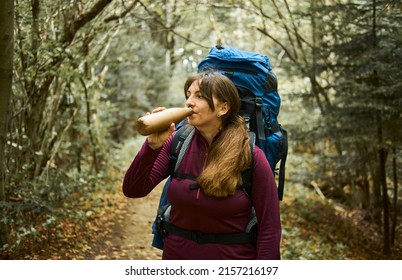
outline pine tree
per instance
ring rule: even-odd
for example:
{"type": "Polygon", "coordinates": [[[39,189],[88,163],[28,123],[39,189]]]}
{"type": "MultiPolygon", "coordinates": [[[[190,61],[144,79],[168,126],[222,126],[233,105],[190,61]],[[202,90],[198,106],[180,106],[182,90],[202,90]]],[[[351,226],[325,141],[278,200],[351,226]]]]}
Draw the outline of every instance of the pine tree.
{"type": "Polygon", "coordinates": [[[384,253],[389,253],[389,194],[387,189],[388,177],[392,177],[392,165],[387,163],[387,155],[392,149],[401,150],[402,131],[396,128],[401,127],[402,81],[402,73],[399,65],[402,58],[401,42],[402,43],[400,6],[392,7],[397,2],[375,1],[353,1],[347,4],[337,4],[319,7],[324,19],[321,36],[320,63],[321,75],[329,77],[327,90],[331,92],[330,99],[332,106],[331,112],[325,115],[325,135],[339,142],[337,161],[335,167],[336,178],[347,178],[345,182],[340,182],[339,188],[349,185],[354,193],[362,192],[361,203],[365,206],[370,206],[374,211],[378,223],[382,222],[384,238],[384,253]]]}

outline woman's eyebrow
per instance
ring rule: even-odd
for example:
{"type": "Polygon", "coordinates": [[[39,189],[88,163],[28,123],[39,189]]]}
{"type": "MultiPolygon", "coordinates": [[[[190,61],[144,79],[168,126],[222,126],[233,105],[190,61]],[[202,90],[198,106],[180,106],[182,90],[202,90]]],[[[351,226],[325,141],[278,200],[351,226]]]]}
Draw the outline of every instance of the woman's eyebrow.
{"type": "MultiPolygon", "coordinates": [[[[202,92],[199,90],[198,90],[194,92],[195,94],[200,93],[202,92]]],[[[187,93],[190,93],[191,95],[191,91],[187,90],[186,94],[187,93]]]]}

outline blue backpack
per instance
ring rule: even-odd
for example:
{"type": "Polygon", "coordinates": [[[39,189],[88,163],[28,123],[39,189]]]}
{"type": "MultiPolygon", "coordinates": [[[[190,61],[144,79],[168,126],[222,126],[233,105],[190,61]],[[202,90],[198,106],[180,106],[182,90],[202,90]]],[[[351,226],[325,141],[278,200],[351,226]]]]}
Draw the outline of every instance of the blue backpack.
{"type": "MultiPolygon", "coordinates": [[[[278,176],[278,196],[281,201],[283,197],[285,176],[285,167],[288,150],[287,132],[278,122],[277,117],[279,113],[281,100],[277,90],[277,79],[271,68],[268,57],[258,53],[244,51],[228,46],[217,46],[212,48],[207,56],[198,64],[198,72],[218,72],[230,78],[235,85],[237,89],[242,102],[241,115],[243,116],[250,131],[255,133],[255,144],[263,150],[274,174],[278,176]],[[277,169],[278,162],[280,162],[279,168],[277,169]]],[[[153,226],[154,239],[152,245],[161,249],[163,248],[163,240],[158,226],[163,218],[163,214],[168,207],[169,203],[166,196],[167,188],[170,182],[170,177],[164,187],[158,210],[158,214],[153,226]]],[[[176,134],[172,143],[177,143],[180,148],[171,150],[171,174],[173,174],[178,155],[187,135],[180,132],[176,134]]],[[[178,131],[185,131],[184,128],[180,130],[181,124],[177,126],[178,131]]]]}

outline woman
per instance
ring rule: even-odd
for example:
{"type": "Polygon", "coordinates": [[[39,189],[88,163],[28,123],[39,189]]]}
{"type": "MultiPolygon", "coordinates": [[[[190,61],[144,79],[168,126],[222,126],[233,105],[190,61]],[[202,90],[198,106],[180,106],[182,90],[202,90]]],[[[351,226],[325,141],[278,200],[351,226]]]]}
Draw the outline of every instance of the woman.
{"type": "MultiPolygon", "coordinates": [[[[240,100],[235,86],[226,76],[216,73],[200,73],[189,77],[184,86],[187,106],[193,108],[193,114],[187,118],[187,123],[195,127],[195,134],[188,147],[177,172],[199,176],[195,180],[191,179],[173,178],[168,190],[168,198],[172,206],[170,214],[170,223],[179,228],[190,231],[216,235],[243,232],[252,215],[252,207],[254,207],[258,223],[258,235],[256,243],[235,243],[231,244],[213,243],[198,243],[171,232],[164,238],[163,259],[280,259],[280,248],[281,228],[279,210],[279,203],[275,181],[269,164],[262,151],[258,147],[254,147],[254,156],[251,155],[250,138],[243,118],[239,116],[240,100]],[[253,184],[251,197],[237,187],[243,184],[242,173],[252,164],[253,171],[253,184]]],[[[126,196],[134,198],[146,196],[164,179],[169,176],[169,150],[175,127],[173,123],[168,130],[149,135],[126,173],[123,184],[123,191],[126,196]]],[[[165,109],[160,107],[153,112],[165,109]]]]}

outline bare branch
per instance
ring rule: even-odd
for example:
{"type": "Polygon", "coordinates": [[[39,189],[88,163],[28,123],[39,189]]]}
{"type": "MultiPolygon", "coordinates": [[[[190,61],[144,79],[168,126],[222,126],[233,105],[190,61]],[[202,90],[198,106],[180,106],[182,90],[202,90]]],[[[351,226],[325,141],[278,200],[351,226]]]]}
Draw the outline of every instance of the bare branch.
{"type": "Polygon", "coordinates": [[[85,13],[81,14],[77,19],[73,21],[68,25],[66,27],[60,41],[63,45],[69,45],[73,40],[77,32],[84,26],[102,12],[106,6],[112,2],[114,0],[98,0],[98,2],[94,4],[90,10],[85,13]]]}
{"type": "Polygon", "coordinates": [[[155,17],[155,12],[149,10],[144,3],[141,2],[143,1],[138,1],[138,2],[151,17],[157,25],[161,26],[164,30],[168,31],[177,36],[183,39],[187,42],[193,43],[195,45],[204,48],[209,48],[209,46],[204,46],[190,39],[189,36],[186,36],[179,33],[175,31],[175,25],[170,26],[168,27],[161,21],[160,17],[155,17]]]}
{"type": "Polygon", "coordinates": [[[106,23],[116,20],[122,19],[123,18],[128,14],[137,6],[138,2],[139,1],[134,1],[127,7],[126,8],[124,11],[119,14],[112,15],[108,17],[105,18],[104,21],[106,23]]]}
{"type": "Polygon", "coordinates": [[[296,64],[298,64],[297,59],[297,57],[294,57],[288,48],[281,42],[276,38],[271,35],[264,27],[264,29],[260,28],[257,27],[257,30],[263,34],[268,37],[281,47],[291,60],[296,64]]]}
{"type": "Polygon", "coordinates": [[[296,24],[289,6],[287,0],[284,0],[285,5],[288,13],[291,20],[291,23],[293,27],[294,34],[296,38],[297,44],[299,49],[302,53],[303,55],[303,59],[306,64],[308,64],[307,61],[306,55],[303,46],[302,41],[302,37],[298,31],[298,28],[296,24]]]}

